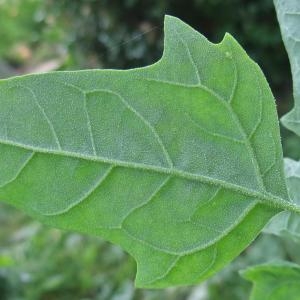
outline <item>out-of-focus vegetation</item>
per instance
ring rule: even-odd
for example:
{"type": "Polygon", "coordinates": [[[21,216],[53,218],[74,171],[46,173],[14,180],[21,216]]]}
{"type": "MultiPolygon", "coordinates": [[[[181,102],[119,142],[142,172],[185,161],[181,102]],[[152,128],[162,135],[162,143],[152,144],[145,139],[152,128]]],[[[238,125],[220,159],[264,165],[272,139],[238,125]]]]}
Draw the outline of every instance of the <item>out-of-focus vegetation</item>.
{"type": "MultiPolygon", "coordinates": [[[[280,116],[291,108],[291,79],[288,60],[281,39],[272,0],[251,1],[247,0],[234,0],[230,1],[216,0],[166,1],[110,0],[0,0],[0,78],[33,72],[90,68],[130,68],[151,64],[161,56],[163,45],[163,17],[166,13],[179,17],[204,34],[214,42],[220,41],[226,31],[234,35],[247,51],[262,67],[278,100],[278,108],[280,116]]],[[[0,209],[0,300],[76,299],[123,300],[191,300],[246,299],[251,285],[238,276],[238,270],[252,264],[264,262],[272,258],[291,258],[299,262],[300,256],[295,249],[295,242],[289,240],[283,241],[269,235],[262,235],[231,265],[219,274],[205,283],[191,288],[178,288],[163,290],[135,290],[133,284],[135,269],[135,262],[117,247],[107,243],[99,238],[83,236],[75,233],[67,233],[45,227],[29,219],[16,210],[1,204],[0,209]]],[[[295,158],[300,158],[300,142],[294,135],[284,130],[283,141],[285,154],[295,158]]]]}

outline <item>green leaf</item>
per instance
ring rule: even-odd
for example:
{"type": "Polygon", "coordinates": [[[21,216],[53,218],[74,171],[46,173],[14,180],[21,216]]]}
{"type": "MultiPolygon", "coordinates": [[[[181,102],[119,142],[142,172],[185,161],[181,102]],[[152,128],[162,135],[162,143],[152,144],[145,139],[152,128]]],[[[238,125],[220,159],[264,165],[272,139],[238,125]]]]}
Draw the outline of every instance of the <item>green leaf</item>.
{"type": "Polygon", "coordinates": [[[293,79],[293,85],[295,105],[292,111],[285,115],[281,120],[284,126],[293,131],[300,136],[300,4],[299,0],[274,0],[274,2],[280,26],[283,39],[290,61],[293,79]]]}
{"type": "Polygon", "coordinates": [[[241,272],[243,277],[253,282],[254,284],[252,292],[249,300],[283,300],[281,299],[297,300],[299,299],[300,291],[300,266],[296,264],[287,262],[275,262],[251,267],[242,272],[241,272]]]}
{"type": "Polygon", "coordinates": [[[43,222],[52,226],[101,236],[121,246],[137,260],[137,287],[162,287],[197,283],[214,274],[238,255],[258,234],[270,218],[284,209],[300,210],[289,203],[285,184],[278,123],[274,100],[264,76],[259,68],[228,33],[220,44],[213,44],[186,24],[173,17],[165,17],[165,49],[162,59],[149,67],[125,71],[113,70],[96,70],[73,72],[61,72],[20,77],[0,81],[0,199],[17,207],[43,222]]]}
{"type": "MultiPolygon", "coordinates": [[[[286,236],[287,234],[295,239],[300,241],[300,215],[289,211],[285,211],[280,213],[271,220],[264,229],[264,232],[281,236],[286,236]]],[[[285,173],[289,195],[291,199],[295,205],[300,206],[300,162],[298,162],[288,158],[284,158],[285,173]]]]}

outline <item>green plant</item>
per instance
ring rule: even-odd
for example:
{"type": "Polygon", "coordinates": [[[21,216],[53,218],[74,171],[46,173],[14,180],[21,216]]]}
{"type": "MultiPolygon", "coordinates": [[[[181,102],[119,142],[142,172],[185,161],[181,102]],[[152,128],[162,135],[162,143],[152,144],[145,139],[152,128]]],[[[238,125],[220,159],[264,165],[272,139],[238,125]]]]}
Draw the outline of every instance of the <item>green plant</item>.
{"type": "Polygon", "coordinates": [[[254,300],[265,299],[270,299],[275,300],[288,299],[295,300],[299,299],[300,266],[299,265],[287,262],[278,262],[276,263],[272,263],[260,265],[252,268],[248,268],[247,270],[242,273],[245,278],[254,282],[255,283],[252,294],[250,299],[256,299],[254,300]]]}
{"type": "MultiPolygon", "coordinates": [[[[52,226],[98,235],[120,245],[137,260],[138,268],[136,284],[143,287],[159,287],[196,283],[214,274],[239,254],[259,233],[270,219],[280,212],[299,213],[300,208],[288,194],[285,182],[277,116],[273,97],[261,70],[228,33],[220,44],[212,44],[184,23],[173,17],[165,17],[165,50],[161,60],[149,67],[125,71],[103,70],[52,73],[19,77],[0,81],[0,164],[2,172],[0,176],[0,199],[17,207],[43,222],[52,226]]],[[[297,1],[292,7],[298,23],[297,1]]],[[[293,51],[291,55],[297,57],[299,52],[293,51]]],[[[297,82],[297,70],[294,74],[294,82],[297,82]]]]}

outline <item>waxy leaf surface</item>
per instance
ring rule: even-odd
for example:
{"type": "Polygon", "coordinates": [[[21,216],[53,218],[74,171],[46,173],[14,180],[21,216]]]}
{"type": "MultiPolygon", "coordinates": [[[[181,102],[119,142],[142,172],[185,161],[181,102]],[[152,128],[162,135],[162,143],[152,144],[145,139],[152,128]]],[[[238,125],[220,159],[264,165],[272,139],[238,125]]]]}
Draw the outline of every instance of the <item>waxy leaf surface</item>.
{"type": "Polygon", "coordinates": [[[281,300],[285,299],[294,300],[298,300],[300,293],[300,266],[296,264],[287,262],[275,262],[262,265],[251,267],[242,272],[243,277],[253,282],[254,284],[252,292],[249,300],[281,300]]]}
{"type": "Polygon", "coordinates": [[[289,58],[292,72],[293,80],[293,88],[295,105],[292,111],[285,115],[281,120],[285,127],[293,131],[300,136],[300,0],[274,0],[276,10],[278,19],[280,25],[282,36],[289,58]]]}
{"type": "Polygon", "coordinates": [[[116,70],[96,70],[73,72],[61,72],[26,76],[0,81],[0,199],[17,207],[43,222],[52,226],[101,236],[121,246],[137,260],[137,287],[162,287],[197,283],[212,275],[238,255],[257,235],[269,219],[289,204],[282,169],[282,154],[274,99],[262,72],[228,33],[220,44],[213,44],[186,24],[173,17],[165,17],[165,46],[163,58],[149,67],[124,71],[116,70]]]}

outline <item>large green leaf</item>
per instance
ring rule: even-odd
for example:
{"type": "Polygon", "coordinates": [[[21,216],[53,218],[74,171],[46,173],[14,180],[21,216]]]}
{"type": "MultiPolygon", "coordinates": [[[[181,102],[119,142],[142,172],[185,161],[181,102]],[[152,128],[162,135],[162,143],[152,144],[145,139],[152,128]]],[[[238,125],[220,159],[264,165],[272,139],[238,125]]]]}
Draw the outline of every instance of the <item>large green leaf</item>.
{"type": "MultiPolygon", "coordinates": [[[[264,229],[264,232],[273,234],[281,236],[285,236],[287,235],[292,237],[295,239],[300,241],[300,215],[289,211],[281,212],[281,213],[274,217],[264,229]]],[[[295,205],[300,206],[300,162],[298,162],[288,158],[285,158],[284,163],[285,169],[285,173],[289,195],[291,200],[293,201],[295,205]]]]}
{"type": "Polygon", "coordinates": [[[300,290],[300,266],[296,264],[287,262],[275,262],[251,267],[246,270],[242,272],[243,277],[253,282],[254,286],[249,300],[281,300],[285,299],[292,300],[299,300],[300,290]]]}
{"type": "Polygon", "coordinates": [[[294,94],[295,106],[292,111],[285,115],[281,120],[285,127],[293,131],[300,136],[300,0],[275,0],[274,1],[283,39],[290,61],[293,78],[293,86],[294,94]]]}
{"type": "Polygon", "coordinates": [[[285,209],[298,210],[288,199],[282,167],[282,156],[277,117],[273,96],[261,71],[228,33],[220,44],[213,44],[180,20],[172,17],[165,17],[165,49],[162,59],[152,66],[128,71],[108,70],[95,70],[75,72],[62,72],[20,77],[0,81],[0,199],[17,207],[43,222],[52,226],[98,235],[121,246],[137,259],[137,287],[161,287],[196,283],[212,275],[238,255],[257,235],[272,216],[285,209]]]}

